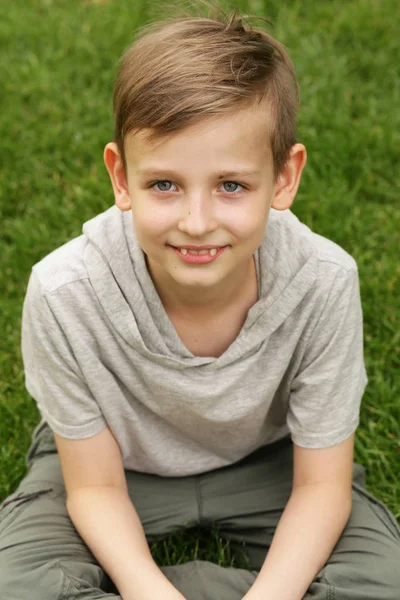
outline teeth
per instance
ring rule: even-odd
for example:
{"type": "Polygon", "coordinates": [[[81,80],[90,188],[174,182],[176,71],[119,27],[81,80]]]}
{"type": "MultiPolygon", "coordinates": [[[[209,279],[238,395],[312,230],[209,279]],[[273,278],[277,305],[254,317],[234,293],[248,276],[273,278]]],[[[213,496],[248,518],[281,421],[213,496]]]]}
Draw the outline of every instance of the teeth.
{"type": "Polygon", "coordinates": [[[194,255],[205,255],[209,253],[211,256],[215,256],[217,252],[217,249],[215,248],[208,250],[204,249],[199,251],[193,250],[188,250],[185,248],[180,248],[180,252],[184,255],[188,253],[194,255]]]}

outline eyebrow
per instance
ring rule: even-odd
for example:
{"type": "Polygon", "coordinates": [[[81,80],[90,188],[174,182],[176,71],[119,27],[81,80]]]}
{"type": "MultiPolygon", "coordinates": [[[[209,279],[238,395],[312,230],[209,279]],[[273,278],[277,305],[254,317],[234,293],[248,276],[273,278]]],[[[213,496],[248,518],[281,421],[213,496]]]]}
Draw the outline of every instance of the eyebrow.
{"type": "MultiPolygon", "coordinates": [[[[173,171],[168,169],[158,169],[151,168],[147,169],[140,169],[136,171],[137,175],[144,176],[169,176],[173,178],[179,177],[179,173],[173,171]]],[[[227,177],[233,177],[250,176],[259,175],[261,172],[248,169],[242,169],[238,171],[226,171],[228,170],[219,171],[215,174],[219,179],[223,179],[227,177]]]]}

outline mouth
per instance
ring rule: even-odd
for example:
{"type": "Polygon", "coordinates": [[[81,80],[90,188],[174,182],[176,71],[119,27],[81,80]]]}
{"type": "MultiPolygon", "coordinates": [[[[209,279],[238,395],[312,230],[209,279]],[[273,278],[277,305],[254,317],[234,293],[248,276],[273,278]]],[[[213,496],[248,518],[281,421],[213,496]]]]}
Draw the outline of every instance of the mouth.
{"type": "Polygon", "coordinates": [[[180,247],[170,246],[178,251],[184,256],[188,254],[199,256],[205,255],[216,256],[219,250],[228,246],[201,246],[197,247],[193,246],[188,246],[180,247]]]}
{"type": "Polygon", "coordinates": [[[229,246],[225,246],[213,247],[212,246],[199,249],[195,249],[192,247],[179,247],[169,246],[177,255],[180,259],[187,263],[200,265],[203,264],[207,264],[217,259],[229,246]]]}

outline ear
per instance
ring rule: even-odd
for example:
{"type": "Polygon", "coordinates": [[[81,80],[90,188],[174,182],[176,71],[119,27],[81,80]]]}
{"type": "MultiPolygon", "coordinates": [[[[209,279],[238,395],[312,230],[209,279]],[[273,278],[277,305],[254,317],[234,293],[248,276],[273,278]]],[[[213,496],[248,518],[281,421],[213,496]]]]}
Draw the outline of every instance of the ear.
{"type": "Polygon", "coordinates": [[[119,209],[123,211],[131,210],[131,205],[127,183],[122,159],[116,143],[110,142],[105,146],[103,158],[111,180],[115,198],[115,202],[119,209]]]}
{"type": "Polygon", "coordinates": [[[274,197],[271,206],[277,210],[287,210],[292,204],[298,189],[303,169],[306,163],[307,157],[306,149],[303,144],[294,144],[291,149],[289,158],[283,170],[279,176],[275,185],[274,197]]]}

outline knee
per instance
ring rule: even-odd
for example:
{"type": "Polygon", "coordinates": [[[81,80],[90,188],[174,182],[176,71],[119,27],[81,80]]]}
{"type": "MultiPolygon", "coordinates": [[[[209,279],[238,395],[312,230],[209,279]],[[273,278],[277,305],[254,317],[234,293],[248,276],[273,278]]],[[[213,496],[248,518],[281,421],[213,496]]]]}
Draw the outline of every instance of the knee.
{"type": "Polygon", "coordinates": [[[374,598],[381,600],[399,600],[400,580],[400,539],[395,547],[394,543],[389,546],[390,552],[382,553],[382,543],[379,554],[374,552],[372,548],[367,549],[363,552],[354,553],[352,557],[344,556],[341,560],[337,556],[334,563],[329,563],[324,570],[324,580],[334,591],[334,598],[338,600],[350,598],[374,598]]]}

